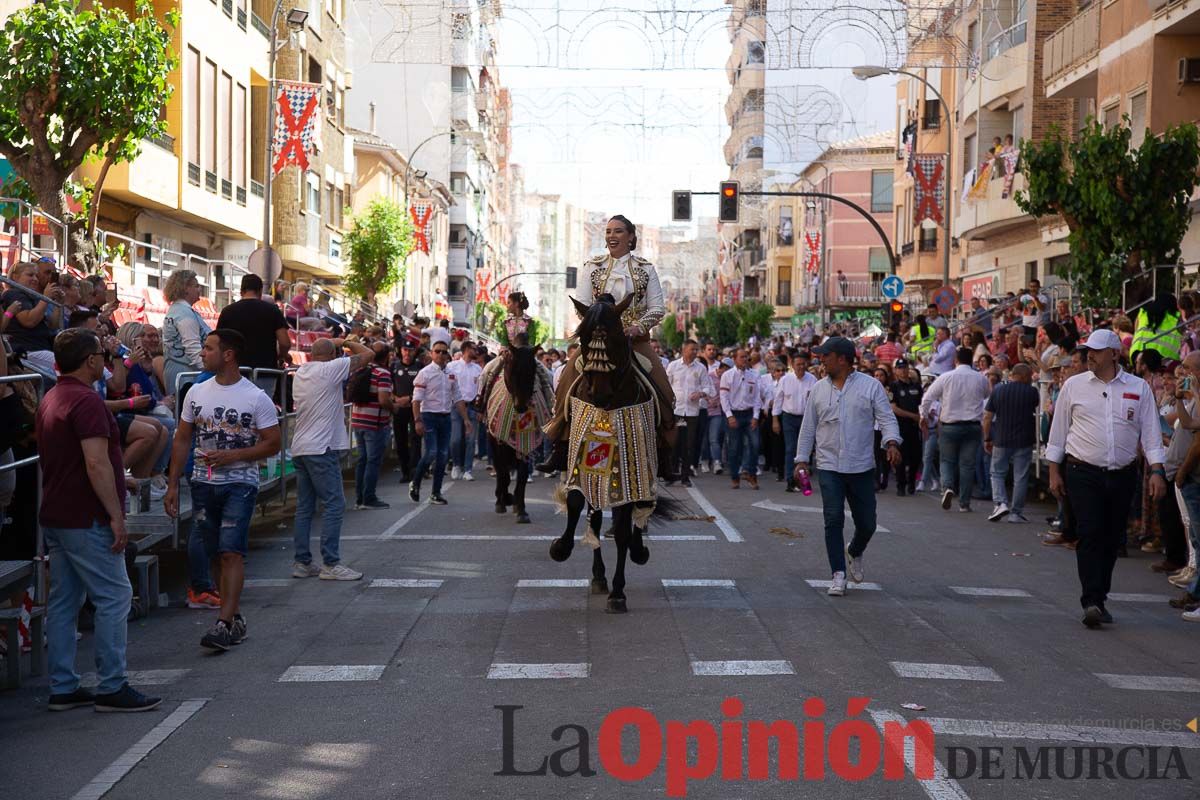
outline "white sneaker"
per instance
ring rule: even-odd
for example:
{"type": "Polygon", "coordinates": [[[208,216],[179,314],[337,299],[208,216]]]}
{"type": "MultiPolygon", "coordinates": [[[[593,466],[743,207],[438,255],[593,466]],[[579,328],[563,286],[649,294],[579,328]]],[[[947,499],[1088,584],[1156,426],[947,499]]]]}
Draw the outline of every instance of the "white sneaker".
{"type": "Polygon", "coordinates": [[[471,471],[466,471],[462,473],[462,480],[470,482],[475,480],[471,471]]]}
{"type": "Polygon", "coordinates": [[[332,567],[326,566],[322,566],[319,571],[319,579],[324,580],[347,581],[356,581],[363,577],[362,573],[351,569],[340,563],[332,567]]]}
{"type": "Polygon", "coordinates": [[[847,568],[850,580],[856,583],[863,583],[865,575],[864,560],[865,553],[858,557],[854,557],[849,554],[849,550],[847,547],[847,555],[848,559],[847,568]]]}
{"type": "Polygon", "coordinates": [[[715,475],[720,475],[724,473],[723,466],[718,465],[714,468],[713,473],[715,475]]]}
{"type": "Polygon", "coordinates": [[[292,569],[292,578],[305,578],[317,576],[321,570],[313,563],[305,564],[298,562],[294,562],[292,569]]]}
{"type": "Polygon", "coordinates": [[[459,480],[462,476],[462,472],[458,466],[453,466],[450,476],[451,480],[459,480]]]}
{"type": "Polygon", "coordinates": [[[710,472],[709,468],[707,464],[702,462],[700,466],[700,470],[702,474],[707,474],[710,472]]]}
{"type": "Polygon", "coordinates": [[[536,470],[530,470],[527,479],[527,483],[533,483],[535,479],[536,470]]]}
{"type": "Polygon", "coordinates": [[[987,519],[992,522],[998,521],[1010,512],[1008,505],[1004,503],[1000,503],[995,505],[993,510],[987,519]]]}
{"type": "Polygon", "coordinates": [[[950,489],[946,489],[942,494],[941,503],[942,510],[950,510],[955,494],[954,490],[950,489]]]}
{"type": "Polygon", "coordinates": [[[1200,622],[1200,608],[1189,612],[1185,612],[1181,615],[1183,620],[1191,622],[1200,622]]]}
{"type": "Polygon", "coordinates": [[[844,572],[838,571],[833,574],[832,584],[827,590],[827,595],[832,596],[844,596],[846,591],[846,576],[844,572]]]}

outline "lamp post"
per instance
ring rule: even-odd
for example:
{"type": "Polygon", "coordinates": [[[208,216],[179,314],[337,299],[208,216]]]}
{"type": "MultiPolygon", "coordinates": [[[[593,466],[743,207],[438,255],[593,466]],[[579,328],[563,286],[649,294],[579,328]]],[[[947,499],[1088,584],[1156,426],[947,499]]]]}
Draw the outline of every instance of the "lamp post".
{"type": "MultiPolygon", "coordinates": [[[[270,37],[269,76],[267,102],[267,125],[265,133],[265,150],[264,199],[262,245],[265,257],[264,261],[265,283],[269,291],[272,285],[271,206],[273,167],[272,161],[275,118],[276,87],[275,69],[279,46],[288,40],[280,40],[277,35],[278,22],[285,0],[276,0],[270,25],[270,37]]],[[[301,30],[306,22],[309,15],[308,11],[296,7],[287,12],[286,19],[289,28],[295,31],[301,30]]]]}
{"type": "Polygon", "coordinates": [[[930,90],[938,100],[946,120],[946,130],[947,136],[945,174],[944,173],[945,195],[943,258],[943,285],[949,285],[950,281],[951,216],[952,200],[951,172],[953,145],[955,134],[953,123],[948,107],[940,93],[929,81],[917,74],[903,69],[867,65],[853,68],[852,73],[859,80],[865,80],[887,74],[904,75],[917,80],[930,90]]]}

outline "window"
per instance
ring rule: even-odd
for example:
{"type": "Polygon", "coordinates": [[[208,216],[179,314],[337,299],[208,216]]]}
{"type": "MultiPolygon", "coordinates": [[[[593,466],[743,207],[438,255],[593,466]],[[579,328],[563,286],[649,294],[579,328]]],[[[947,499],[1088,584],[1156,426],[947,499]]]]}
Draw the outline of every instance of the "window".
{"type": "Polygon", "coordinates": [[[319,62],[315,59],[309,56],[308,61],[308,82],[318,84],[323,84],[323,77],[322,68],[319,62]]]}
{"type": "Polygon", "coordinates": [[[467,179],[465,173],[452,173],[450,182],[451,192],[456,195],[462,195],[466,193],[467,189],[467,179]]]}
{"type": "Polygon", "coordinates": [[[973,134],[968,136],[964,140],[963,167],[963,175],[968,175],[974,171],[978,165],[978,139],[977,135],[973,134]]]}
{"type": "Polygon", "coordinates": [[[779,211],[780,213],[779,224],[777,232],[777,244],[780,246],[792,246],[794,242],[793,209],[790,205],[780,207],[779,211]]]}
{"type": "Polygon", "coordinates": [[[937,249],[938,227],[933,227],[929,228],[921,227],[920,232],[919,251],[924,252],[932,252],[937,249]]]}
{"type": "Polygon", "coordinates": [[[1143,91],[1130,98],[1130,120],[1131,136],[1130,145],[1131,149],[1138,149],[1144,140],[1146,131],[1146,109],[1147,93],[1143,91]]]}
{"type": "Polygon", "coordinates": [[[928,130],[940,128],[941,118],[941,107],[940,103],[937,99],[927,98],[923,104],[923,111],[922,128],[928,130]]]}
{"type": "Polygon", "coordinates": [[[319,215],[321,208],[321,185],[320,180],[316,173],[312,172],[307,172],[305,178],[305,184],[304,207],[307,212],[319,215]]]}
{"type": "Polygon", "coordinates": [[[202,150],[203,157],[202,166],[205,172],[215,173],[217,161],[217,102],[216,91],[217,67],[215,63],[206,59],[202,76],[202,93],[204,110],[207,118],[203,127],[206,140],[202,150]]]}
{"type": "Polygon", "coordinates": [[[344,220],[343,218],[346,201],[346,192],[341,188],[336,188],[334,196],[333,216],[335,220],[335,226],[339,229],[343,227],[344,220]]]}
{"type": "Polygon", "coordinates": [[[218,118],[217,122],[218,140],[218,173],[223,182],[223,186],[228,183],[232,192],[233,164],[231,155],[232,133],[232,79],[229,74],[222,72],[220,78],[217,102],[218,118]]]}
{"type": "Polygon", "coordinates": [[[336,263],[340,263],[342,250],[342,242],[340,237],[335,236],[331,236],[329,242],[328,256],[331,261],[336,263]]]}
{"type": "Polygon", "coordinates": [[[1012,111],[1012,133],[1014,145],[1018,146],[1023,139],[1024,123],[1024,106],[1019,106],[1012,111]]]}
{"type": "Polygon", "coordinates": [[[327,218],[326,222],[331,225],[335,225],[334,212],[334,184],[326,182],[325,187],[325,206],[327,210],[327,218]]]}
{"type": "Polygon", "coordinates": [[[1120,121],[1119,105],[1115,103],[1102,111],[1102,120],[1103,124],[1106,129],[1112,128],[1118,125],[1120,121]]]}
{"type": "Polygon", "coordinates": [[[869,247],[868,266],[868,271],[873,274],[881,273],[885,274],[890,273],[891,267],[888,258],[886,249],[882,247],[869,247]]]}
{"type": "MultiPolygon", "coordinates": [[[[186,157],[189,164],[199,165],[201,160],[201,99],[202,95],[200,61],[200,53],[195,49],[189,46],[185,63],[185,106],[187,110],[187,133],[185,147],[186,157]]],[[[195,182],[199,182],[198,176],[195,182]]]]}
{"type": "Polygon", "coordinates": [[[244,189],[247,184],[246,163],[247,91],[246,87],[239,84],[236,88],[235,103],[233,123],[233,166],[234,180],[237,186],[244,189]]]}
{"type": "Polygon", "coordinates": [[[967,50],[969,59],[977,59],[980,51],[979,26],[977,20],[968,24],[967,35],[967,50]]]}
{"type": "Polygon", "coordinates": [[[893,240],[898,244],[903,245],[908,243],[910,234],[906,223],[905,210],[905,206],[902,204],[895,207],[895,232],[893,240]]]}
{"type": "Polygon", "coordinates": [[[872,170],[871,213],[878,213],[891,212],[893,205],[893,195],[894,173],[890,170],[872,170]]]}

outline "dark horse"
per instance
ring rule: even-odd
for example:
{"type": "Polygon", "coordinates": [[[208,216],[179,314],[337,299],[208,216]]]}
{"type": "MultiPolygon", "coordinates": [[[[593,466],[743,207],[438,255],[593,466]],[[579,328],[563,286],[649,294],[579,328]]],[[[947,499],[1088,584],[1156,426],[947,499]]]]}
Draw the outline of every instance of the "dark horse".
{"type": "MultiPolygon", "coordinates": [[[[576,332],[581,348],[582,369],[570,395],[608,412],[653,401],[652,393],[638,376],[630,341],[624,332],[620,317],[634,297],[631,293],[618,305],[609,294],[601,294],[590,308],[572,299],[582,320],[576,332]]],[[[644,513],[656,505],[654,500],[642,500],[614,506],[611,531],[617,547],[618,559],[606,608],[609,613],[627,612],[624,590],[626,554],[637,565],[648,563],[650,553],[643,541],[643,528],[634,524],[635,509],[644,513]]],[[[572,485],[566,492],[567,522],[565,532],[550,545],[550,555],[556,561],[565,561],[573,552],[575,531],[586,502],[583,491],[572,485]]],[[[599,546],[594,546],[592,592],[598,594],[609,591],[599,546]]],[[[593,536],[599,537],[602,511],[594,508],[588,516],[593,536]]],[[[564,475],[564,481],[570,481],[570,472],[578,468],[584,456],[580,455],[564,475]]],[[[655,432],[648,431],[649,442],[653,443],[655,432]]],[[[659,513],[667,513],[660,498],[659,513]]],[[[651,482],[656,471],[651,469],[651,482]]]]}
{"type": "Polygon", "coordinates": [[[541,441],[541,427],[547,420],[553,400],[549,384],[542,385],[534,350],[527,346],[511,346],[502,357],[500,374],[486,375],[477,405],[482,423],[488,427],[496,476],[496,513],[504,514],[512,505],[518,523],[527,524],[531,521],[526,511],[525,494],[529,471],[529,454],[541,441]],[[494,410],[501,423],[500,427],[513,434],[502,441],[494,435],[490,426],[494,410]],[[511,470],[516,469],[515,493],[510,493],[511,470]]]}

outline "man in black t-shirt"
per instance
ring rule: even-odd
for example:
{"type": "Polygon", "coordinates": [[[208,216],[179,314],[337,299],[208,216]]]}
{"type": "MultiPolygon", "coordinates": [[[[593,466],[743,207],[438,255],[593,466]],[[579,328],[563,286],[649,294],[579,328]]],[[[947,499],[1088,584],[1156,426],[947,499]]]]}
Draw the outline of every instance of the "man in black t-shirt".
{"type": "Polygon", "coordinates": [[[413,478],[412,472],[420,458],[421,452],[421,438],[415,432],[412,404],[412,399],[415,377],[425,365],[417,355],[417,351],[412,340],[404,339],[401,345],[399,358],[395,359],[392,366],[394,412],[393,421],[393,431],[402,484],[410,483],[413,478]]]}
{"type": "Polygon", "coordinates": [[[897,469],[897,496],[904,496],[906,491],[910,496],[915,494],[917,472],[922,462],[922,441],[919,409],[922,396],[922,390],[919,378],[913,374],[906,359],[896,359],[893,367],[894,379],[890,387],[892,407],[897,419],[902,440],[900,448],[902,459],[901,465],[897,469]]]}
{"type": "MultiPolygon", "coordinates": [[[[282,312],[275,304],[262,299],[263,280],[255,274],[246,274],[241,281],[241,299],[223,309],[218,320],[217,328],[237,330],[245,339],[245,350],[240,362],[241,366],[264,369],[278,369],[288,361],[291,345],[286,321],[282,312]]],[[[276,376],[267,375],[253,381],[270,397],[275,397],[276,376]]]]}

